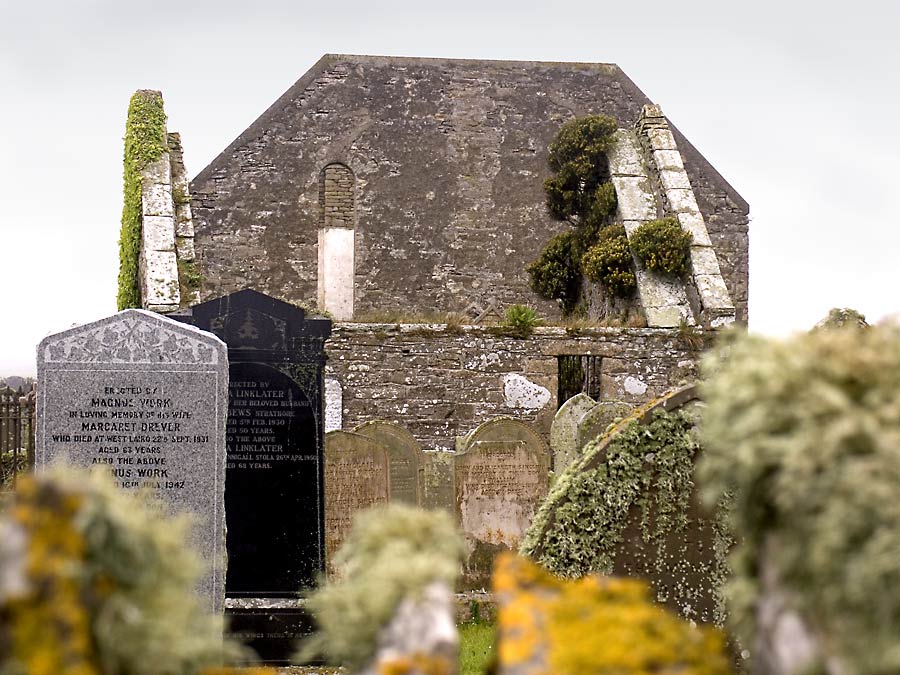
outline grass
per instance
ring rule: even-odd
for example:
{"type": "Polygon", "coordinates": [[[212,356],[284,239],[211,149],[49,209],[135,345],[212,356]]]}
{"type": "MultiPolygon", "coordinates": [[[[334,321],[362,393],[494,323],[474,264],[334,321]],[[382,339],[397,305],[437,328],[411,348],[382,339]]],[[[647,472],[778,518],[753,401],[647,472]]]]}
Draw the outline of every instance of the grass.
{"type": "Polygon", "coordinates": [[[495,625],[488,623],[466,623],[459,626],[460,640],[459,675],[482,675],[487,672],[489,665],[494,657],[495,625]]]}

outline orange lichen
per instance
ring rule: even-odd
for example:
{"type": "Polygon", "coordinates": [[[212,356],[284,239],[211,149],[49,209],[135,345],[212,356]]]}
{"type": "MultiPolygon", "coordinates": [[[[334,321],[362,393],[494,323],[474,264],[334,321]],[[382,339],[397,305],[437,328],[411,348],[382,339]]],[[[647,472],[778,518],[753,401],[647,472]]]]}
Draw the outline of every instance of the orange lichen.
{"type": "Polygon", "coordinates": [[[452,664],[446,657],[425,653],[418,652],[384,661],[378,664],[378,675],[451,675],[454,671],[452,664]]]}
{"type": "Polygon", "coordinates": [[[663,608],[652,603],[647,585],[637,580],[591,576],[575,581],[566,581],[553,576],[525,559],[506,554],[497,559],[494,575],[494,587],[498,602],[499,660],[501,672],[519,675],[579,675],[588,673],[710,675],[725,675],[730,672],[723,634],[713,628],[696,627],[663,608]]]}

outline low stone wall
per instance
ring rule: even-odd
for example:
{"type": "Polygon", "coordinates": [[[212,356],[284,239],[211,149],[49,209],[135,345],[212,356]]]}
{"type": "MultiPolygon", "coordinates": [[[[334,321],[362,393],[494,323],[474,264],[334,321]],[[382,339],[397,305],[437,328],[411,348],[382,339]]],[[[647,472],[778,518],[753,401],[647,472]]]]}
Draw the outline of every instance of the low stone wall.
{"type": "Polygon", "coordinates": [[[599,390],[591,393],[596,400],[617,400],[639,405],[657,397],[696,374],[697,349],[678,329],[591,328],[575,333],[560,327],[538,327],[530,338],[516,338],[495,327],[464,327],[453,331],[442,325],[413,325],[337,323],[326,345],[326,423],[329,429],[348,429],[375,419],[398,423],[410,432],[426,452],[454,450],[456,440],[489,419],[506,415],[532,424],[548,442],[551,423],[558,407],[559,356],[592,356],[599,373],[599,390]]]}

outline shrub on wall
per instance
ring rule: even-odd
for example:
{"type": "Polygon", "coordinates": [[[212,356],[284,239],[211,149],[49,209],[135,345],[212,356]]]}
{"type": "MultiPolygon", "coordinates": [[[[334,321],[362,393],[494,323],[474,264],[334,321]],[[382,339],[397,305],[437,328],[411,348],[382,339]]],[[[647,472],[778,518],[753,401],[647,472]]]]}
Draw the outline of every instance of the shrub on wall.
{"type": "Polygon", "coordinates": [[[682,229],[676,217],[669,217],[641,224],[633,233],[630,240],[631,249],[647,270],[667,275],[679,276],[687,271],[690,259],[690,247],[693,241],[692,234],[682,229]]]}
{"type": "Polygon", "coordinates": [[[551,239],[537,260],[527,267],[533,290],[543,297],[559,301],[565,313],[570,313],[580,301],[582,276],[582,257],[596,243],[599,231],[615,213],[617,205],[615,190],[610,180],[607,153],[613,146],[617,124],[614,119],[600,114],[572,119],[563,125],[549,148],[548,164],[555,174],[544,182],[547,208],[553,218],[568,222],[574,229],[551,239]]]}
{"type": "Polygon", "coordinates": [[[598,242],[587,250],[582,259],[582,265],[585,275],[592,281],[602,283],[608,291],[617,297],[627,297],[634,293],[636,282],[628,239],[623,225],[611,225],[602,229],[598,235],[598,242]]]}
{"type": "MultiPolygon", "coordinates": [[[[743,644],[751,648],[751,659],[760,655],[753,647],[763,615],[757,607],[770,607],[773,579],[782,585],[774,604],[780,601],[814,633],[822,652],[819,657],[843,661],[842,671],[868,675],[900,671],[900,330],[892,327],[861,328],[852,323],[847,327],[816,331],[781,341],[752,336],[730,341],[705,362],[704,455],[698,467],[699,481],[710,503],[731,492],[734,496],[732,525],[742,538],[733,555],[734,577],[727,587],[729,612],[743,644]]],[[[807,672],[837,672],[829,667],[807,672]]]]}
{"type": "Polygon", "coordinates": [[[119,245],[119,267],[117,305],[119,310],[142,307],[139,280],[139,260],[141,240],[142,188],[141,172],[147,165],[160,157],[167,150],[166,121],[161,94],[157,91],[139,90],[131,98],[127,114],[124,147],[124,198],[119,245]]]}

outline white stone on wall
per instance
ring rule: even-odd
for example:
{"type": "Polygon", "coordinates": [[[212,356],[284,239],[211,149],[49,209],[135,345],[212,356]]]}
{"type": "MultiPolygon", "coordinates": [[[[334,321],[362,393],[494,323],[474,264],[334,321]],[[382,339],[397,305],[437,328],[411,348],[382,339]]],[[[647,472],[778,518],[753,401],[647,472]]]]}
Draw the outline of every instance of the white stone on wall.
{"type": "Polygon", "coordinates": [[[324,379],[325,399],[324,422],[324,429],[326,433],[328,432],[342,429],[343,407],[343,393],[341,383],[335,378],[327,377],[324,379]]]}
{"type": "MultiPolygon", "coordinates": [[[[645,105],[637,126],[644,140],[646,148],[654,163],[662,191],[669,210],[677,219],[682,228],[692,234],[694,242],[691,248],[691,279],[693,288],[691,292],[701,322],[708,327],[717,327],[731,323],[735,320],[735,309],[721,273],[716,254],[674,138],[660,107],[656,105],[645,105]]],[[[666,325],[651,323],[648,315],[648,325],[666,325]]]]}
{"type": "Polygon", "coordinates": [[[318,308],[328,312],[337,320],[353,320],[355,250],[355,230],[346,227],[320,228],[318,238],[318,308]]]}
{"type": "MultiPolygon", "coordinates": [[[[624,224],[628,237],[642,224],[658,217],[656,198],[653,192],[649,174],[641,159],[640,145],[634,132],[619,129],[615,149],[609,153],[609,162],[612,181],[617,193],[617,217],[624,224]]],[[[679,281],[669,281],[644,269],[640,261],[635,257],[636,283],[648,327],[674,327],[684,322],[692,326],[695,322],[684,285],[679,281]]],[[[670,156],[668,162],[675,162],[670,156]]]]}
{"type": "Polygon", "coordinates": [[[549,403],[551,396],[550,391],[520,375],[511,373],[504,376],[503,380],[504,386],[504,396],[506,405],[512,408],[541,409],[549,403]]]}

